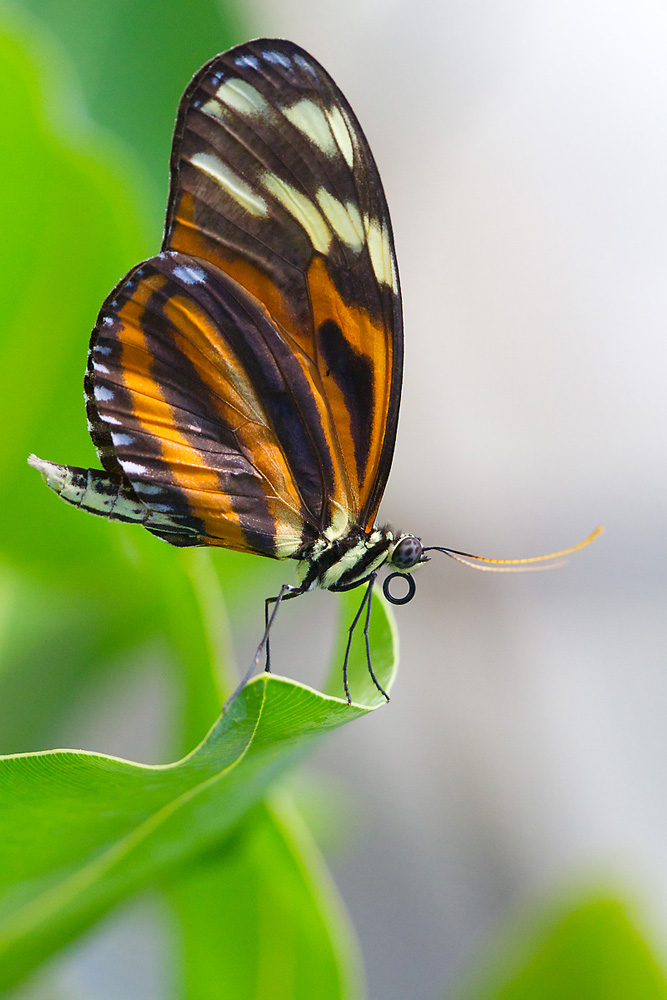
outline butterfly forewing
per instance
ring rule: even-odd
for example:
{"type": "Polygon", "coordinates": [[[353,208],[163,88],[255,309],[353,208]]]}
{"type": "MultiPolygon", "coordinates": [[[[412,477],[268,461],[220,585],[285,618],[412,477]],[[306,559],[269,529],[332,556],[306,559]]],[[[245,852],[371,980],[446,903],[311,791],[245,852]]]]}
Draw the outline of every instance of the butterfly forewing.
{"type": "MultiPolygon", "coordinates": [[[[295,45],[282,41],[258,41],[242,46],[215,58],[194,77],[179,108],[171,167],[171,186],[164,248],[191,255],[232,277],[264,305],[327,414],[318,418],[321,443],[314,442],[320,467],[335,463],[341,483],[322,498],[319,528],[343,533],[353,524],[372,526],[389,470],[396,430],[402,366],[402,332],[400,299],[389,216],[377,169],[359,124],[341,92],[318,63],[295,45]]],[[[289,464],[295,480],[303,473],[289,464]]],[[[301,406],[297,390],[293,405],[301,406]]]]}

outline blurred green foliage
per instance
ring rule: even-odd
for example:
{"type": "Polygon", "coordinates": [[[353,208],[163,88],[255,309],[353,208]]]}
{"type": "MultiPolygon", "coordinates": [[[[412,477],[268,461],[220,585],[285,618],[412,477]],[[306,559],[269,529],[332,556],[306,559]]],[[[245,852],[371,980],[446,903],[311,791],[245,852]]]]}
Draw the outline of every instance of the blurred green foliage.
{"type": "Polygon", "coordinates": [[[240,829],[230,850],[222,856],[217,852],[199,855],[194,863],[172,878],[166,891],[180,918],[178,926],[183,949],[183,989],[176,985],[175,996],[190,996],[199,1000],[220,1000],[223,981],[229,998],[266,997],[275,1000],[328,1000],[344,996],[359,1000],[363,994],[356,942],[333,885],[311,837],[289,800],[282,796],[263,808],[269,809],[271,822],[253,822],[240,829]],[[267,878],[267,858],[271,865],[271,878],[267,878]],[[223,933],[229,926],[235,929],[233,934],[223,933]],[[277,928],[289,928],[288,933],[276,932],[277,928]],[[245,943],[242,951],[238,946],[239,937],[245,943]]]}
{"type": "Polygon", "coordinates": [[[635,914],[616,898],[607,894],[592,892],[558,904],[549,914],[531,914],[530,919],[513,930],[474,973],[476,984],[457,996],[456,1000],[664,1000],[667,996],[667,979],[662,968],[638,929],[635,914]]]}
{"type": "Polygon", "coordinates": [[[243,28],[239,5],[221,0],[197,0],[193,3],[170,0],[101,0],[83,5],[77,0],[23,0],[22,7],[37,16],[65,48],[75,71],[91,117],[126,142],[141,160],[151,179],[147,205],[153,245],[159,240],[166,204],[169,156],[176,109],[186,85],[196,69],[214,55],[247,38],[247,28],[243,28]]]}

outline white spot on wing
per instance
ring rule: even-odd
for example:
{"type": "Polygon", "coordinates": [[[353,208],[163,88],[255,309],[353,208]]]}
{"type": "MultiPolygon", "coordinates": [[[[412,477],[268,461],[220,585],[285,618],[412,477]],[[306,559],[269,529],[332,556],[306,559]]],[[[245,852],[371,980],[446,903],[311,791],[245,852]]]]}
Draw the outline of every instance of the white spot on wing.
{"type": "Polygon", "coordinates": [[[283,113],[294,126],[323,152],[328,156],[332,156],[337,153],[338,149],[329,121],[323,110],[311,100],[304,98],[289,107],[283,108],[283,113]]]}
{"type": "Polygon", "coordinates": [[[364,244],[365,240],[364,228],[360,214],[355,204],[351,202],[344,205],[322,186],[316,194],[316,199],[328,221],[342,241],[352,249],[360,250],[364,244]]]}
{"type": "Polygon", "coordinates": [[[247,54],[236,57],[235,61],[236,65],[241,66],[250,66],[251,68],[258,69],[259,67],[259,62],[255,55],[247,54]]]}
{"type": "Polygon", "coordinates": [[[298,54],[294,56],[294,62],[303,69],[313,76],[317,75],[314,67],[302,56],[302,55],[298,54]]]}
{"type": "Polygon", "coordinates": [[[208,153],[196,153],[191,158],[191,163],[218,183],[230,197],[252,215],[264,217],[268,215],[268,206],[262,197],[254,192],[252,188],[217,157],[208,153]]]}
{"type": "Polygon", "coordinates": [[[93,367],[95,371],[105,374],[110,374],[109,368],[105,365],[99,362],[93,361],[93,367]]]}
{"type": "Polygon", "coordinates": [[[148,495],[154,495],[162,493],[162,487],[154,484],[138,481],[133,484],[133,488],[136,492],[148,495]]]}
{"type": "Polygon", "coordinates": [[[113,325],[114,321],[113,317],[109,316],[105,316],[102,321],[105,326],[109,326],[113,325]]]}
{"type": "Polygon", "coordinates": [[[145,467],[136,463],[125,461],[121,463],[125,474],[129,476],[135,474],[148,474],[148,469],[145,467]]]}
{"type": "Polygon", "coordinates": [[[281,65],[287,68],[291,68],[291,59],[285,54],[270,50],[263,53],[264,58],[268,61],[281,65]]]}
{"type": "Polygon", "coordinates": [[[114,398],[114,394],[113,391],[103,386],[96,385],[94,388],[94,396],[97,401],[104,402],[108,401],[114,398]]]}
{"type": "Polygon", "coordinates": [[[118,447],[122,446],[126,446],[134,443],[135,439],[131,436],[127,434],[115,432],[111,432],[111,435],[114,446],[118,447]]]}
{"type": "Polygon", "coordinates": [[[271,110],[271,105],[257,89],[242,79],[233,78],[220,86],[216,92],[216,98],[242,116],[249,117],[262,116],[271,110]]]}
{"type": "Polygon", "coordinates": [[[104,346],[99,344],[95,344],[92,349],[94,353],[98,353],[103,355],[107,355],[111,354],[112,350],[110,346],[104,346]]]}
{"type": "Polygon", "coordinates": [[[289,185],[276,175],[268,172],[263,175],[263,183],[265,187],[286,209],[304,229],[308,235],[315,250],[325,254],[328,250],[331,242],[331,235],[326,223],[319,210],[313,203],[310,198],[289,185]]]}
{"type": "Polygon", "coordinates": [[[103,422],[115,425],[121,425],[121,420],[107,414],[103,416],[103,422]]]}
{"type": "Polygon", "coordinates": [[[201,283],[206,281],[206,275],[201,269],[193,266],[185,265],[178,265],[172,272],[175,277],[187,284],[194,284],[201,283]]]}

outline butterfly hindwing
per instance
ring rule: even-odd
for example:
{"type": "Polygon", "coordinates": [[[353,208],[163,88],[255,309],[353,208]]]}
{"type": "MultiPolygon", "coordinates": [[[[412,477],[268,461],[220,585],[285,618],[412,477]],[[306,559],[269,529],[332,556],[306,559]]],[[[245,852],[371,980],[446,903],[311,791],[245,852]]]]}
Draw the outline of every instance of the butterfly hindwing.
{"type": "Polygon", "coordinates": [[[339,466],[344,486],[330,496],[323,524],[342,534],[354,522],[365,528],[372,526],[389,470],[396,430],[402,368],[402,316],[390,221],[382,187],[370,149],[353,112],[334,82],[312,57],[290,42],[262,40],[246,44],[215,58],[197,74],[186,91],[179,110],[171,166],[171,185],[164,248],[191,255],[227,273],[265,305],[309,380],[313,380],[328,412],[325,427],[326,451],[339,466]]]}
{"type": "Polygon", "coordinates": [[[135,268],[110,296],[102,310],[92,338],[86,388],[93,437],[110,473],[121,470],[142,502],[155,514],[171,515],[201,541],[281,557],[293,554],[305,543],[313,541],[328,523],[331,501],[348,508],[350,500],[336,454],[328,447],[336,435],[314,373],[306,368],[266,310],[234,280],[200,260],[165,251],[135,268]]]}

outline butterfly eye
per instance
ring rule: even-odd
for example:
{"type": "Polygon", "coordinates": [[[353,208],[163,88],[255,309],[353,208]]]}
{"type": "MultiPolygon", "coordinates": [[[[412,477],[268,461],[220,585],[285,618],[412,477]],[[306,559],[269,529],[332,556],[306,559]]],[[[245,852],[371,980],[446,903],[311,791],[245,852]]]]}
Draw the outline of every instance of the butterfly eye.
{"type": "Polygon", "coordinates": [[[393,551],[390,560],[391,563],[396,569],[401,571],[409,569],[421,561],[423,551],[421,541],[415,536],[409,535],[404,537],[398,542],[393,551]]]}

